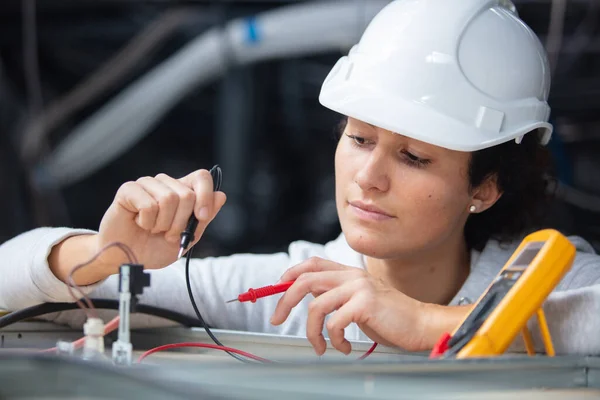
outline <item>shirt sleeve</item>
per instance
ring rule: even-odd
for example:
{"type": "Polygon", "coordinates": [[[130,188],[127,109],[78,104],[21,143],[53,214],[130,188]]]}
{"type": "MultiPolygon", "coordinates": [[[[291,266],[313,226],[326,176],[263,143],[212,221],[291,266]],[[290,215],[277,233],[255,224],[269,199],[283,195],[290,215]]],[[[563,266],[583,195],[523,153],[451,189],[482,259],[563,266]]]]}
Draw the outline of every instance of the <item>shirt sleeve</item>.
{"type": "MultiPolygon", "coordinates": [[[[22,234],[0,245],[0,309],[11,311],[46,302],[66,302],[73,301],[66,284],[58,279],[50,270],[47,259],[53,246],[61,242],[70,236],[94,233],[90,231],[65,228],[38,228],[22,234]]],[[[86,292],[90,292],[96,288],[97,284],[82,288],[86,292]]]]}
{"type": "MultiPolygon", "coordinates": [[[[548,296],[543,307],[553,344],[557,354],[600,355],[600,336],[598,332],[600,328],[600,258],[597,254],[585,253],[578,253],[571,269],[560,282],[553,293],[548,296]]],[[[536,351],[543,352],[544,347],[537,318],[533,317],[528,325],[533,335],[536,351]]],[[[521,338],[514,344],[524,348],[521,338]]]]}
{"type": "MultiPolygon", "coordinates": [[[[552,293],[547,299],[543,306],[552,340],[556,353],[560,355],[570,354],[585,355],[600,355],[600,337],[598,333],[600,329],[600,285],[594,285],[552,293]]],[[[544,351],[543,345],[536,317],[530,323],[538,351],[544,351]]]]}

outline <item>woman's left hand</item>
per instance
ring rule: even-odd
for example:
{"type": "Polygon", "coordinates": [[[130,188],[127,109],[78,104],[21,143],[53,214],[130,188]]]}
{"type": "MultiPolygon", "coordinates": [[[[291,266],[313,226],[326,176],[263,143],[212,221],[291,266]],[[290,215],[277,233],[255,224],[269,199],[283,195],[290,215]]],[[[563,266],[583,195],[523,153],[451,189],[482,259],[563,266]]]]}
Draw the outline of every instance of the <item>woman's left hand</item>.
{"type": "Polygon", "coordinates": [[[390,346],[397,346],[409,351],[421,351],[430,349],[431,333],[427,331],[429,305],[411,298],[372,276],[364,270],[346,266],[330,261],[315,257],[289,269],[281,278],[282,282],[295,280],[294,284],[289,288],[279,301],[271,319],[271,324],[278,325],[284,322],[293,308],[310,292],[316,298],[310,303],[307,324],[307,337],[318,355],[322,355],[326,349],[326,343],[322,333],[326,315],[336,311],[328,320],[326,326],[331,343],[336,349],[346,354],[351,353],[351,346],[344,336],[344,329],[352,322],[357,323],[361,330],[375,342],[390,346]]]}

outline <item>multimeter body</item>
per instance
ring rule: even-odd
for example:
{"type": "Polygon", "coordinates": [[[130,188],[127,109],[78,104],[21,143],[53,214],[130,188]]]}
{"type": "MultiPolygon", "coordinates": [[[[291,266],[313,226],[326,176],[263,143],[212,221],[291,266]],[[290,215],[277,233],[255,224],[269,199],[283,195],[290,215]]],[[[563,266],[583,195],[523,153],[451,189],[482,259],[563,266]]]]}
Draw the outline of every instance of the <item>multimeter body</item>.
{"type": "Polygon", "coordinates": [[[577,250],[568,239],[557,231],[549,229],[529,234],[522,242],[485,292],[479,299],[469,314],[452,334],[447,343],[448,349],[441,355],[445,358],[450,357],[463,358],[492,356],[504,353],[520,332],[527,333],[526,324],[536,312],[544,321],[538,321],[546,326],[541,308],[545,300],[571,267],[577,250]]]}

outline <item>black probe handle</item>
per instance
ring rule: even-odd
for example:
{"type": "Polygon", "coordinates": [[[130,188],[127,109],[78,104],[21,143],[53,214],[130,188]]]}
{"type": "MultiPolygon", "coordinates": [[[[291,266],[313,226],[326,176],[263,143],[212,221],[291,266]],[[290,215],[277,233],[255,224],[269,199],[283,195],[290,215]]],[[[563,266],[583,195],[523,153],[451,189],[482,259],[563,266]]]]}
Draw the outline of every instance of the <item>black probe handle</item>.
{"type": "MultiPolygon", "coordinates": [[[[181,237],[180,248],[185,250],[195,239],[194,234],[199,222],[193,212],[189,219],[185,230],[181,233],[181,237]]],[[[219,166],[217,164],[211,168],[210,173],[212,177],[213,181],[213,190],[216,191],[220,190],[222,179],[222,172],[219,166]]]]}
{"type": "Polygon", "coordinates": [[[189,243],[193,242],[195,238],[194,234],[199,222],[193,214],[189,219],[187,225],[185,229],[181,234],[181,247],[185,249],[188,247],[189,243]]]}

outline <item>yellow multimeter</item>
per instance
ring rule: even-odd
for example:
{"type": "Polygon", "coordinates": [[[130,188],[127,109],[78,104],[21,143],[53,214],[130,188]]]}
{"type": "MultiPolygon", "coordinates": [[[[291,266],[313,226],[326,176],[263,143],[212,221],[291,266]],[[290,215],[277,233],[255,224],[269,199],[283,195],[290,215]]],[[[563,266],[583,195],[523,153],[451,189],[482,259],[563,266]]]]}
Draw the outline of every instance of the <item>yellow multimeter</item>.
{"type": "Polygon", "coordinates": [[[518,334],[522,331],[528,355],[535,353],[531,335],[527,327],[527,323],[533,315],[537,315],[547,355],[554,356],[554,351],[542,306],[545,300],[571,267],[576,253],[574,245],[558,231],[547,229],[530,234],[522,242],[497,276],[477,302],[469,314],[447,340],[444,351],[440,353],[444,358],[449,357],[463,358],[492,356],[504,353],[518,334]]]}

